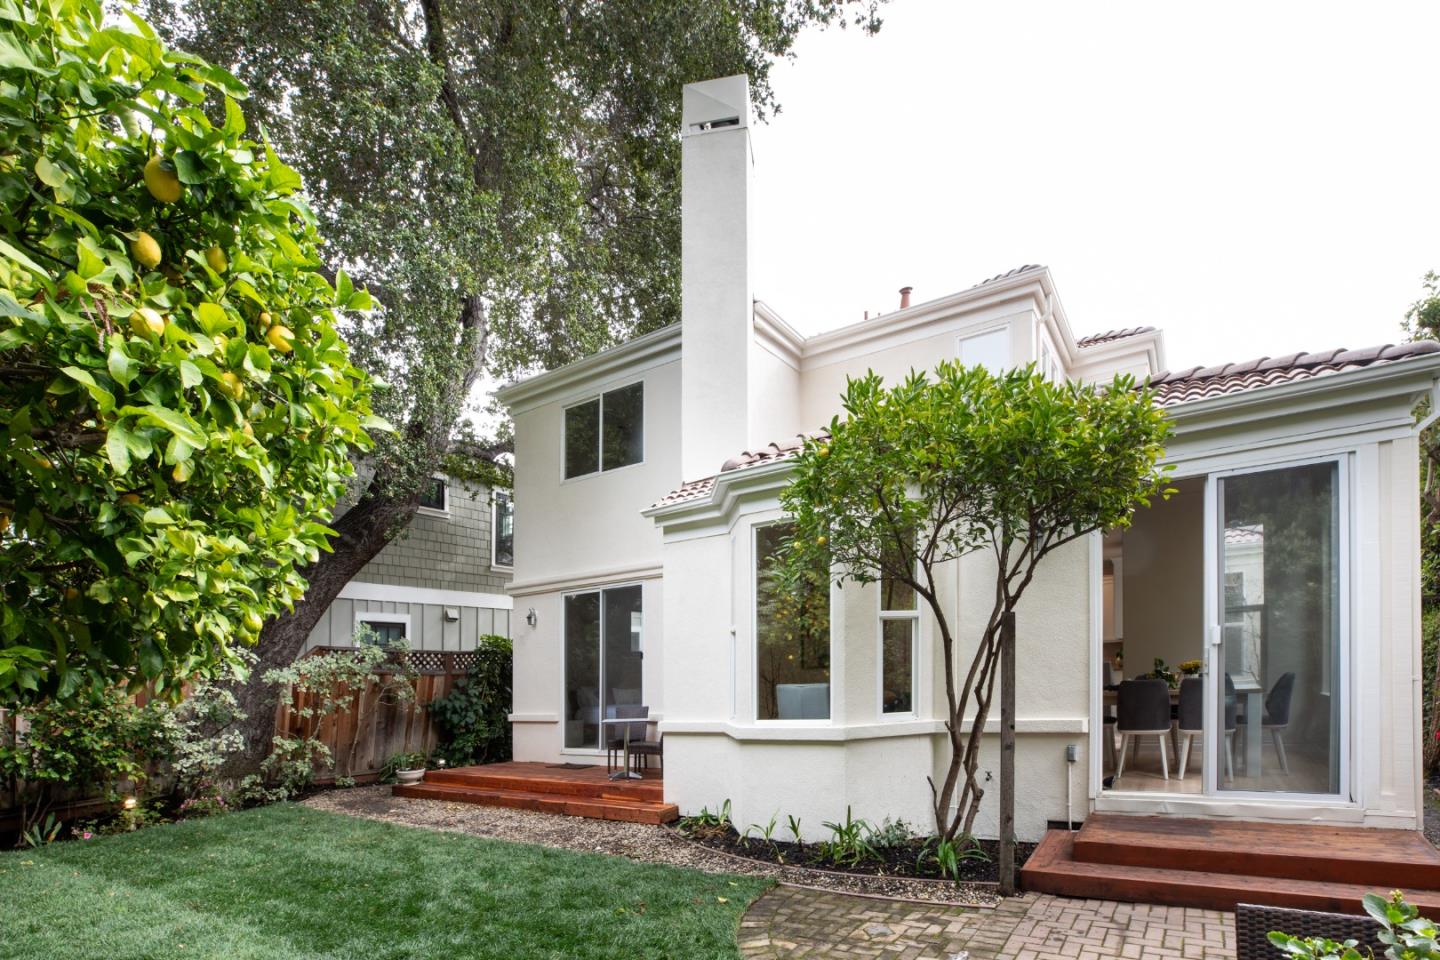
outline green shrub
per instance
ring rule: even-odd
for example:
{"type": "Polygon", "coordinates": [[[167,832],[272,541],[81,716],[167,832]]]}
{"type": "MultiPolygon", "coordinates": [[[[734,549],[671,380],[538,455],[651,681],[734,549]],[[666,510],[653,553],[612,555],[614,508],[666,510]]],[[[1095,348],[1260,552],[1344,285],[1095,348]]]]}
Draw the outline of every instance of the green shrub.
{"type": "MultiPolygon", "coordinates": [[[[1378,940],[1387,947],[1383,956],[1389,960],[1440,960],[1440,947],[1437,942],[1440,932],[1435,923],[1420,916],[1418,909],[1405,901],[1401,892],[1396,889],[1387,898],[1374,894],[1366,894],[1363,899],[1364,910],[1379,924],[1378,940]]],[[[1362,954],[1355,939],[1340,943],[1324,938],[1300,938],[1278,931],[1268,933],[1268,941],[1287,956],[1307,960],[1363,960],[1372,955],[1368,948],[1362,954]]]]}
{"type": "Polygon", "coordinates": [[[432,701],[428,707],[439,734],[435,755],[451,766],[496,762],[510,759],[512,752],[511,728],[507,717],[511,709],[513,648],[510,639],[497,635],[488,635],[480,638],[475,651],[475,663],[465,677],[459,678],[450,692],[432,701]]]}

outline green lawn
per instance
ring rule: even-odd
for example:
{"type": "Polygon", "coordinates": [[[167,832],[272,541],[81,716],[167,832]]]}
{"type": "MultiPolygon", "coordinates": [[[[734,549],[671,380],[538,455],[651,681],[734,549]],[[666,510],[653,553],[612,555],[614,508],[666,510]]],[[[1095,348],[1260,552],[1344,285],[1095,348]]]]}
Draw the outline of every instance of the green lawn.
{"type": "Polygon", "coordinates": [[[733,958],[739,915],[769,882],[637,863],[620,858],[576,853],[381,824],[284,804],[204,820],[150,828],[128,835],[0,854],[0,958],[105,958],[220,958],[250,960],[311,957],[375,960],[382,958],[566,958],[733,958]]]}

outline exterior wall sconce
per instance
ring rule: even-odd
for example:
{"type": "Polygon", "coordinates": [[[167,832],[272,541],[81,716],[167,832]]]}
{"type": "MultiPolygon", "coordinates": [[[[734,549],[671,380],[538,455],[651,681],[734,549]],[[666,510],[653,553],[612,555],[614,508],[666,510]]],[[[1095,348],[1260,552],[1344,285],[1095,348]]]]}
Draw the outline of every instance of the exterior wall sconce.
{"type": "Polygon", "coordinates": [[[535,609],[531,606],[526,614],[525,619],[528,626],[532,628],[537,627],[538,619],[535,609]]]}

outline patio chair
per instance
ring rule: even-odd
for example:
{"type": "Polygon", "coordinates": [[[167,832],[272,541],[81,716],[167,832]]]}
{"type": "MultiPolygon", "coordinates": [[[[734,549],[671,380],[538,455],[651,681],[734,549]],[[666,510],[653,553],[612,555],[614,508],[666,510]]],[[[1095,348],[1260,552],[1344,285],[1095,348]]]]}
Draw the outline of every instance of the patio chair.
{"type": "Polygon", "coordinates": [[[632,756],[635,752],[635,745],[645,737],[648,724],[649,707],[645,705],[623,704],[607,707],[607,717],[615,719],[634,719],[639,722],[622,725],[613,725],[606,730],[613,730],[606,742],[607,748],[607,773],[614,769],[616,755],[624,752],[625,736],[628,731],[632,756]]]}
{"type": "Polygon", "coordinates": [[[1156,737],[1160,747],[1163,779],[1169,780],[1169,766],[1167,744],[1171,729],[1169,687],[1164,680],[1127,680],[1120,683],[1117,698],[1117,731],[1120,735],[1119,761],[1116,770],[1116,779],[1123,775],[1130,739],[1135,737],[1135,752],[1137,756],[1141,738],[1148,736],[1156,737]]]}
{"type": "MultiPolygon", "coordinates": [[[[1192,740],[1197,737],[1203,738],[1204,690],[1203,680],[1198,677],[1187,677],[1181,681],[1178,707],[1177,734],[1181,741],[1177,779],[1182,780],[1188,771],[1188,763],[1192,740]]],[[[1233,735],[1237,728],[1235,703],[1233,697],[1226,697],[1224,736],[1225,776],[1227,780],[1234,778],[1233,735]]]]}
{"type": "Polygon", "coordinates": [[[660,771],[663,776],[663,735],[652,741],[647,739],[637,742],[632,740],[630,749],[633,757],[638,757],[644,769],[648,769],[650,756],[656,756],[660,771]]]}
{"type": "Polygon", "coordinates": [[[1236,904],[1236,960],[1279,960],[1284,954],[1268,942],[1268,932],[1277,930],[1299,937],[1324,937],[1340,943],[1348,939],[1356,939],[1363,951],[1367,946],[1375,957],[1382,957],[1386,947],[1378,940],[1379,925],[1367,916],[1353,915],[1255,905],[1236,904]]]}

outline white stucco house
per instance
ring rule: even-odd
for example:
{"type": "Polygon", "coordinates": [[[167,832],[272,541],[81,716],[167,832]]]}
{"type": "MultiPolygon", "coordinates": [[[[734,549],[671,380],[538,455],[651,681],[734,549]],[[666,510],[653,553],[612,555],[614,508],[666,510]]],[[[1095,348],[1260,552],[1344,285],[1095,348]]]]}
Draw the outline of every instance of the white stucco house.
{"type": "MultiPolygon", "coordinates": [[[[751,238],[757,230],[747,84],[738,76],[691,85],[683,90],[683,322],[500,390],[516,427],[514,597],[514,746],[517,760],[599,762],[602,718],[617,704],[646,704],[664,739],[664,794],[686,814],[730,800],[738,825],[794,814],[814,837],[825,819],[899,817],[924,828],[932,822],[926,780],[948,761],[939,643],[926,613],[902,602],[883,610],[880,586],[831,588],[828,644],[788,640],[766,629],[766,560],[784,529],[778,500],[801,436],[837,414],[846,378],[872,369],[891,380],[949,357],[998,367],[1034,363],[1051,377],[1103,382],[1121,370],[1151,381],[1175,428],[1167,456],[1180,493],[1142,513],[1129,530],[1076,543],[1049,559],[1019,611],[1018,834],[1037,840],[1048,825],[1103,811],[1418,828],[1422,819],[1417,404],[1436,390],[1440,359],[1435,343],[1304,354],[1166,373],[1162,331],[1148,327],[1077,337],[1048,268],[1024,266],[964,290],[805,338],[758,298],[752,283],[751,238]],[[1201,741],[1185,770],[1162,772],[1153,739],[1114,776],[1107,677],[1148,671],[1155,659],[1204,662],[1205,730],[1222,727],[1230,703],[1248,722],[1201,741]]],[[[980,558],[952,564],[944,583],[967,664],[992,581],[980,558]]],[[[988,791],[981,834],[993,835],[997,789],[988,791]]]]}

